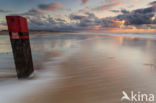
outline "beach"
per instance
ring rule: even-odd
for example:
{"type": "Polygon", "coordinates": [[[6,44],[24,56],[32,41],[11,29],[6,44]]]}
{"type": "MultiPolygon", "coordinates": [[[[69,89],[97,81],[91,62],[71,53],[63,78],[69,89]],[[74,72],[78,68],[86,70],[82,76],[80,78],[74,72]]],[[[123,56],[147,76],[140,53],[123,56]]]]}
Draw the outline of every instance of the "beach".
{"type": "MultiPolygon", "coordinates": [[[[16,74],[12,52],[8,35],[0,35],[0,92],[0,103],[56,103],[122,103],[132,103],[129,101],[121,101],[122,94],[123,90],[129,94],[131,91],[144,93],[156,95],[156,87],[155,89],[156,81],[156,41],[156,34],[108,34],[100,33],[102,34],[78,33],[62,33],[60,34],[47,34],[43,35],[39,34],[31,35],[30,39],[32,51],[35,74],[34,78],[26,80],[19,80],[16,78],[16,74]]],[[[152,103],[147,101],[146,103],[152,103]]]]}

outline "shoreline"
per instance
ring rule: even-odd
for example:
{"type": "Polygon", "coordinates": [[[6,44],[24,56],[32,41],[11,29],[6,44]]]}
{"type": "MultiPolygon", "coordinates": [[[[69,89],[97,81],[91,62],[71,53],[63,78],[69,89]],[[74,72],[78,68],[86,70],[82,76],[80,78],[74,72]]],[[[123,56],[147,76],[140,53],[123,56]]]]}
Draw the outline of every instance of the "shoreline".
{"type": "MultiPolygon", "coordinates": [[[[116,35],[114,34],[118,35],[121,34],[122,35],[126,35],[135,34],[140,35],[145,34],[156,35],[156,32],[150,32],[152,33],[146,32],[141,33],[135,32],[127,32],[129,33],[125,32],[120,32],[122,33],[115,32],[117,33],[111,32],[92,32],[86,31],[88,32],[83,31],[77,32],[79,31],[60,31],[46,30],[29,30],[29,34],[35,35],[38,34],[44,34],[42,35],[47,34],[57,34],[55,33],[59,34],[66,33],[72,34],[70,33],[76,34],[80,34],[78,33],[83,34],[93,34],[97,35],[98,33],[98,35],[102,34],[111,35],[116,35]]],[[[0,30],[0,35],[8,35],[9,32],[6,30],[2,30],[1,32],[0,30]]]]}
{"type": "MultiPolygon", "coordinates": [[[[57,31],[43,30],[29,30],[29,34],[35,35],[33,34],[37,35],[35,34],[44,34],[42,35],[47,34],[48,34],[51,33],[49,34],[59,33],[57,34],[62,33],[76,33],[78,32],[66,31],[57,31]]],[[[6,30],[4,31],[0,31],[0,35],[8,35],[10,33],[6,30]]]]}

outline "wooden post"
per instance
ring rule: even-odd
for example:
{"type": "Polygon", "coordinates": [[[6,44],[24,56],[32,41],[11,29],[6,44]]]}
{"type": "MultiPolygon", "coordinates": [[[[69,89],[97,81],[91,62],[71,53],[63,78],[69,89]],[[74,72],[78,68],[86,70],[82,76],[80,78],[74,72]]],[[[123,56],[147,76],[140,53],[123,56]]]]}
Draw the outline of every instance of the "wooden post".
{"type": "Polygon", "coordinates": [[[10,38],[11,43],[14,57],[17,74],[17,77],[20,79],[24,78],[28,78],[33,72],[34,71],[33,66],[31,50],[30,46],[29,35],[28,30],[27,21],[24,17],[18,16],[6,16],[10,38]]]}

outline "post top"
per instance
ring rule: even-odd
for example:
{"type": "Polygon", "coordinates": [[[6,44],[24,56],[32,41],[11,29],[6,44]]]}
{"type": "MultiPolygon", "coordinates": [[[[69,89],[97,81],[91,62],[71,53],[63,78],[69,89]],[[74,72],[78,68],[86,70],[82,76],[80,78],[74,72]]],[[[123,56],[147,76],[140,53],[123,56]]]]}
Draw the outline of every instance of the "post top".
{"type": "Polygon", "coordinates": [[[6,16],[8,27],[8,31],[11,32],[28,32],[28,29],[27,22],[26,18],[25,18],[21,16],[6,16]]]}

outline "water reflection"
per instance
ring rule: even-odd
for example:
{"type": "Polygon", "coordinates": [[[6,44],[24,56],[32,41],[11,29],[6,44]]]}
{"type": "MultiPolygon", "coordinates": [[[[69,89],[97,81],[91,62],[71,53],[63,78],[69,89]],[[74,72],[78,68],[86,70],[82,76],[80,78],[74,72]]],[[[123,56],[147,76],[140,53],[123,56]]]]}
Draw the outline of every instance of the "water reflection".
{"type": "MultiPolygon", "coordinates": [[[[48,85],[46,89],[39,91],[35,95],[35,100],[29,96],[29,100],[25,98],[23,99],[30,103],[38,102],[42,103],[54,101],[52,102],[57,103],[121,103],[120,99],[122,95],[122,91],[130,92],[131,90],[135,91],[139,91],[147,93],[151,93],[156,94],[155,83],[156,85],[155,78],[156,78],[155,63],[156,57],[154,53],[156,52],[156,40],[147,38],[131,37],[118,36],[88,35],[72,35],[68,36],[62,35],[50,40],[51,36],[47,37],[43,37],[43,39],[39,41],[33,41],[34,46],[34,50],[45,52],[43,48],[50,52],[49,54],[53,54],[52,50],[53,51],[62,52],[66,51],[68,52],[73,51],[73,48],[80,48],[71,55],[67,56],[58,66],[57,70],[60,75],[56,78],[55,87],[52,83],[48,85]],[[39,48],[36,48],[37,44],[41,42],[48,45],[39,45],[39,48]]],[[[53,68],[50,68],[52,64],[50,63],[45,66],[48,66],[49,70],[53,71],[53,68]]],[[[61,55],[66,55],[65,53],[61,55]]]]}
{"type": "MultiPolygon", "coordinates": [[[[129,36],[101,35],[96,35],[84,34],[86,35],[78,34],[63,34],[59,35],[33,35],[31,40],[34,63],[38,63],[34,60],[36,60],[41,63],[49,62],[41,69],[48,68],[48,72],[52,73],[55,69],[59,74],[59,78],[54,78],[56,81],[55,86],[50,82],[45,89],[37,91],[33,95],[29,95],[19,99],[21,99],[27,103],[33,103],[37,102],[44,103],[48,103],[52,101],[55,103],[121,103],[120,99],[122,95],[123,90],[130,92],[131,90],[136,91],[141,91],[147,93],[156,93],[156,87],[155,89],[156,80],[155,82],[156,74],[156,58],[155,54],[156,50],[156,39],[144,38],[137,37],[133,36],[129,36]],[[61,56],[65,56],[67,52],[68,53],[74,53],[65,57],[63,61],[55,65],[56,69],[52,68],[53,62],[51,58],[61,56]],[[50,58],[48,61],[43,61],[48,58],[50,58]],[[72,52],[77,48],[76,52],[72,52]]],[[[9,61],[11,61],[5,57],[10,57],[3,54],[5,62],[3,65],[9,61]]],[[[0,43],[1,47],[7,45],[0,43]]],[[[1,50],[1,56],[5,48],[1,50]]],[[[53,78],[53,77],[48,75],[48,78],[53,78]]],[[[5,41],[0,40],[4,43],[5,41]]]]}
{"type": "MultiPolygon", "coordinates": [[[[58,56],[62,54],[62,52],[69,50],[80,43],[77,43],[82,40],[92,39],[96,40],[95,41],[88,44],[88,41],[86,44],[86,42],[83,44],[93,45],[88,48],[88,49],[94,51],[95,58],[98,55],[104,55],[111,54],[111,57],[119,57],[126,60],[127,61],[131,61],[141,63],[146,65],[147,66],[151,64],[152,65],[153,64],[152,68],[156,69],[155,68],[155,62],[154,62],[156,59],[154,55],[155,55],[156,47],[153,45],[156,45],[156,40],[144,38],[141,39],[141,38],[133,36],[126,37],[118,35],[114,35],[110,36],[106,35],[84,35],[78,34],[80,35],[68,34],[64,34],[60,35],[33,35],[31,41],[31,45],[33,53],[34,60],[37,60],[41,58],[46,58],[52,56],[58,56]],[[99,53],[103,53],[104,54],[99,54],[99,53]]],[[[0,53],[1,59],[3,57],[3,60],[7,59],[7,56],[5,56],[1,55],[5,53],[11,54],[11,55],[7,55],[10,56],[12,56],[10,42],[8,36],[1,36],[0,41],[0,53]]],[[[10,60],[11,57],[9,57],[10,60]]]]}
{"type": "Polygon", "coordinates": [[[52,101],[60,103],[73,103],[77,102],[84,103],[106,103],[104,102],[111,103],[121,103],[120,99],[122,95],[122,91],[125,90],[128,92],[132,91],[140,91],[148,93],[156,93],[155,84],[155,75],[156,73],[154,65],[156,64],[154,60],[156,59],[154,53],[156,49],[154,50],[155,40],[136,38],[116,36],[102,36],[100,37],[92,38],[91,40],[87,40],[82,42],[80,47],[79,52],[77,52],[73,55],[67,58],[61,65],[62,68],[60,70],[63,76],[63,80],[59,81],[62,83],[56,88],[59,88],[56,93],[51,93],[51,97],[45,99],[48,101],[52,101]],[[149,45],[149,40],[151,42],[149,45]],[[153,66],[151,69],[151,64],[153,66]],[[148,50],[146,50],[147,48],[148,46],[148,50]],[[147,63],[145,67],[145,63],[147,63]]]}

